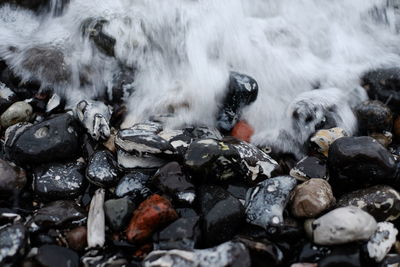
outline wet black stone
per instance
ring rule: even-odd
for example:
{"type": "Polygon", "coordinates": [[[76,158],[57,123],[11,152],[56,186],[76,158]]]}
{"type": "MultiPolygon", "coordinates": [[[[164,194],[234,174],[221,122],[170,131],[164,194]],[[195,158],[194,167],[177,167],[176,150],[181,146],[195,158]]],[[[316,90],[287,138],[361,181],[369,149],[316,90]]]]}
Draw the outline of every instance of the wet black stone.
{"type": "Polygon", "coordinates": [[[301,160],[291,169],[290,174],[292,176],[299,180],[307,180],[313,178],[318,178],[327,179],[327,174],[328,174],[327,170],[326,161],[323,159],[316,157],[311,156],[307,156],[301,160]]]}
{"type": "Polygon", "coordinates": [[[105,33],[103,30],[104,25],[108,23],[108,21],[102,18],[90,18],[85,20],[82,24],[82,28],[83,34],[88,36],[93,42],[98,49],[107,56],[114,57],[114,48],[116,41],[113,37],[105,33]]]}
{"type": "Polygon", "coordinates": [[[219,129],[223,132],[227,132],[231,131],[235,124],[239,121],[241,114],[243,108],[256,100],[258,93],[258,85],[256,81],[251,77],[246,75],[235,72],[231,72],[229,79],[228,91],[222,103],[222,107],[218,113],[217,120],[217,125],[219,129]]]}
{"type": "Polygon", "coordinates": [[[188,179],[177,162],[171,162],[159,169],[156,173],[151,180],[154,185],[160,190],[165,193],[170,195],[176,200],[183,203],[190,204],[194,202],[195,196],[195,191],[194,186],[188,179]]]}
{"type": "Polygon", "coordinates": [[[247,192],[249,188],[249,186],[244,184],[245,183],[232,183],[234,184],[229,184],[226,189],[230,194],[244,203],[245,201],[247,192]]]}
{"type": "Polygon", "coordinates": [[[58,200],[50,203],[38,210],[29,223],[30,231],[34,232],[38,230],[44,229],[55,228],[70,228],[81,224],[85,222],[86,218],[86,214],[85,210],[76,204],[72,201],[66,200],[58,200]]]}
{"type": "Polygon", "coordinates": [[[350,245],[340,246],[332,249],[331,253],[320,261],[318,263],[318,267],[332,267],[343,266],[350,267],[359,267],[363,266],[361,257],[360,252],[360,247],[356,244],[348,244],[350,245]]]}
{"type": "Polygon", "coordinates": [[[157,249],[166,250],[174,249],[191,250],[197,247],[200,242],[201,235],[199,221],[199,217],[197,216],[195,217],[181,218],[175,221],[169,225],[161,231],[155,234],[154,240],[157,244],[156,247],[157,249]]]}
{"type": "Polygon", "coordinates": [[[130,219],[135,208],[135,204],[126,197],[119,199],[112,199],[105,201],[104,206],[105,216],[109,226],[115,231],[119,231],[125,229],[130,219]]]}
{"type": "Polygon", "coordinates": [[[152,193],[148,185],[151,175],[146,173],[138,172],[134,172],[124,176],[119,182],[116,188],[115,193],[116,196],[121,198],[127,195],[134,203],[138,204],[152,193]]]}
{"type": "Polygon", "coordinates": [[[22,257],[25,253],[26,241],[27,237],[25,227],[21,224],[10,225],[5,227],[0,230],[0,266],[12,266],[22,259],[22,257]]]}
{"type": "Polygon", "coordinates": [[[41,266],[46,267],[55,267],[53,266],[62,267],[79,267],[79,256],[77,253],[70,249],[54,245],[44,245],[38,248],[38,253],[35,257],[35,259],[41,266]]]}
{"type": "Polygon", "coordinates": [[[400,68],[384,68],[370,71],[364,74],[361,79],[361,84],[367,92],[370,99],[377,100],[387,104],[391,110],[395,112],[400,112],[400,68]]]}
{"type": "Polygon", "coordinates": [[[204,243],[207,246],[212,246],[229,240],[236,234],[240,227],[244,222],[245,217],[244,208],[240,201],[234,197],[222,188],[214,185],[204,185],[199,188],[198,199],[200,204],[200,208],[202,215],[202,228],[204,243]]]}
{"type": "Polygon", "coordinates": [[[198,216],[198,214],[194,209],[190,208],[177,208],[175,209],[178,214],[180,218],[187,218],[194,217],[198,216]]]}
{"type": "Polygon", "coordinates": [[[380,133],[386,131],[390,132],[392,128],[393,124],[393,115],[390,109],[386,105],[379,101],[366,101],[357,106],[355,110],[356,116],[357,114],[359,130],[361,134],[380,133]]]}
{"type": "Polygon", "coordinates": [[[383,267],[396,266],[400,261],[400,254],[389,254],[376,266],[379,267],[383,267]]]}
{"type": "Polygon", "coordinates": [[[49,119],[40,123],[17,130],[10,132],[10,136],[7,136],[5,146],[7,157],[14,162],[24,164],[40,164],[73,159],[79,154],[80,149],[78,129],[79,129],[74,118],[68,114],[63,114],[49,119]]]}
{"type": "Polygon", "coordinates": [[[298,262],[304,262],[315,263],[328,256],[331,252],[331,248],[329,247],[316,245],[312,243],[308,242],[303,246],[301,251],[298,256],[298,262]]]}
{"type": "Polygon", "coordinates": [[[61,164],[55,163],[41,166],[34,169],[33,176],[33,187],[35,193],[45,200],[71,199],[80,195],[84,189],[84,175],[83,177],[84,164],[79,162],[72,162],[74,163],[61,164]]]}
{"type": "MultiPolygon", "coordinates": [[[[139,264],[138,265],[130,263],[127,259],[124,254],[119,251],[117,252],[116,253],[115,249],[109,249],[93,250],[94,249],[90,250],[81,257],[81,261],[84,266],[120,266],[135,267],[139,267],[143,266],[139,264]]],[[[134,250],[130,247],[130,251],[134,250]]]]}
{"type": "Polygon", "coordinates": [[[330,147],[328,157],[328,164],[330,177],[329,181],[335,193],[343,193],[371,185],[386,183],[390,185],[396,185],[396,179],[395,175],[396,169],[396,164],[394,158],[389,151],[374,139],[370,137],[344,137],[335,141],[330,147]]]}
{"type": "Polygon", "coordinates": [[[21,189],[25,186],[26,180],[19,176],[15,169],[7,162],[5,161],[0,159],[0,199],[5,199],[9,198],[9,197],[19,193],[21,189]]]}
{"type": "Polygon", "coordinates": [[[93,154],[88,163],[86,171],[86,176],[90,182],[101,187],[105,187],[114,185],[118,183],[118,165],[112,153],[108,151],[104,150],[105,151],[99,151],[93,154]]]}
{"type": "Polygon", "coordinates": [[[188,130],[194,139],[201,139],[210,138],[220,140],[223,138],[221,133],[220,133],[218,129],[214,128],[210,128],[205,126],[196,126],[198,127],[190,128],[185,129],[188,130]]]}
{"type": "Polygon", "coordinates": [[[40,246],[48,244],[57,244],[57,239],[60,235],[54,230],[50,229],[48,232],[44,233],[41,232],[33,233],[30,234],[30,241],[32,246],[40,246]]]}

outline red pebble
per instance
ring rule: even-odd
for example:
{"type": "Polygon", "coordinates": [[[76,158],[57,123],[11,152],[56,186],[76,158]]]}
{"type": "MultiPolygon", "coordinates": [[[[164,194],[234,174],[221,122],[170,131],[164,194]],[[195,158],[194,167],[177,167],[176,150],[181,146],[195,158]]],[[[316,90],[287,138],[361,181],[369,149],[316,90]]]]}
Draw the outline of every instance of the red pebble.
{"type": "Polygon", "coordinates": [[[176,212],[173,208],[170,202],[166,199],[157,194],[154,194],[141,203],[138,208],[134,211],[133,216],[131,220],[127,229],[127,239],[134,243],[139,243],[144,241],[150,237],[153,233],[153,232],[178,218],[178,214],[176,212]]]}
{"type": "Polygon", "coordinates": [[[246,121],[242,120],[235,125],[231,132],[231,135],[236,138],[243,141],[250,142],[251,137],[254,133],[254,131],[253,129],[246,121]]]}

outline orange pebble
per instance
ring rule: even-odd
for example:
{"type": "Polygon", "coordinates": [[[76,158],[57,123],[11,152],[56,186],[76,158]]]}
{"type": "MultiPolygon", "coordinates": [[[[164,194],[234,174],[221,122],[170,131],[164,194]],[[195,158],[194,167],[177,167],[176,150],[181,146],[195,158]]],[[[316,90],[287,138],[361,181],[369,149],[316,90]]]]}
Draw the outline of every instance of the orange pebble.
{"type": "Polygon", "coordinates": [[[246,121],[242,120],[235,125],[231,132],[231,135],[236,138],[243,141],[250,142],[251,137],[254,133],[254,131],[253,129],[246,121]]]}

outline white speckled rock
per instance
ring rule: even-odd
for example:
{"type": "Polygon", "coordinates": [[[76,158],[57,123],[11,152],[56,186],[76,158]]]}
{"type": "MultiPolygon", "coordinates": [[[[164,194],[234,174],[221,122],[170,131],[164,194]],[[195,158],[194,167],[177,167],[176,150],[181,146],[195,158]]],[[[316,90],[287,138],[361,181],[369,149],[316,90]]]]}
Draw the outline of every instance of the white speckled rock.
{"type": "Polygon", "coordinates": [[[29,121],[33,111],[31,105],[23,101],[20,101],[13,104],[2,114],[0,118],[1,126],[6,128],[17,123],[29,121]]]}
{"type": "Polygon", "coordinates": [[[320,245],[331,245],[348,243],[353,241],[368,240],[373,234],[377,228],[377,224],[375,220],[371,215],[356,207],[348,206],[349,207],[338,208],[324,215],[316,220],[312,223],[313,231],[313,242],[320,245]]]}
{"type": "Polygon", "coordinates": [[[377,228],[375,232],[370,239],[367,245],[368,253],[371,258],[375,259],[376,263],[382,261],[396,241],[396,237],[398,233],[398,231],[392,223],[386,222],[382,222],[377,224],[377,228]]]}

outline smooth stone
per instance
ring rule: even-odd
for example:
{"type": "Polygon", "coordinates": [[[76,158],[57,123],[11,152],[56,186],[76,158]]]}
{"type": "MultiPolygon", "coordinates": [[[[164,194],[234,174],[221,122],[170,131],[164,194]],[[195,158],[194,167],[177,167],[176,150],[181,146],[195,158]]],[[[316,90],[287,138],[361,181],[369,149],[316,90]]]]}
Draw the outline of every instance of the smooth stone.
{"type": "Polygon", "coordinates": [[[220,131],[216,128],[204,126],[197,126],[197,127],[192,128],[190,132],[194,139],[204,139],[209,138],[218,140],[222,140],[223,138],[223,137],[220,131]]]}
{"type": "Polygon", "coordinates": [[[95,152],[89,160],[88,165],[86,171],[86,176],[89,181],[94,184],[101,187],[107,187],[115,185],[118,183],[118,170],[117,163],[112,153],[106,150],[95,152]]]}
{"type": "Polygon", "coordinates": [[[347,192],[371,185],[386,183],[390,185],[396,183],[396,163],[394,158],[390,152],[378,142],[374,138],[363,136],[361,137],[344,137],[339,139],[333,143],[329,151],[328,163],[330,178],[330,183],[335,192],[347,192]]]}
{"type": "Polygon", "coordinates": [[[268,229],[268,226],[281,225],[283,222],[283,212],[289,200],[289,195],[296,185],[296,179],[289,176],[281,176],[268,179],[260,183],[256,187],[248,189],[245,206],[246,212],[246,219],[248,223],[268,229]]]}
{"type": "Polygon", "coordinates": [[[379,267],[400,267],[400,254],[388,254],[378,266],[379,267]]]}
{"type": "Polygon", "coordinates": [[[66,234],[65,237],[67,241],[69,248],[70,248],[76,251],[80,251],[85,250],[83,249],[87,247],[87,228],[84,226],[80,226],[78,227],[73,229],[66,234]]]}
{"type": "Polygon", "coordinates": [[[338,266],[355,267],[360,267],[364,266],[361,260],[360,249],[357,244],[348,244],[350,245],[340,246],[332,249],[332,252],[322,260],[318,262],[318,267],[334,267],[338,266]]]}
{"type": "Polygon", "coordinates": [[[6,128],[17,123],[21,122],[25,122],[30,120],[33,111],[31,105],[23,101],[18,101],[20,102],[16,102],[9,107],[0,117],[0,123],[3,128],[6,128]]]}
{"type": "Polygon", "coordinates": [[[377,185],[366,189],[362,189],[348,193],[340,197],[336,205],[338,207],[355,206],[367,212],[373,216],[378,222],[383,221],[393,221],[400,217],[400,193],[391,187],[386,185],[377,185]]]}
{"type": "Polygon", "coordinates": [[[318,130],[310,139],[311,145],[315,147],[320,153],[327,157],[331,144],[338,139],[339,139],[348,135],[347,134],[343,129],[336,127],[337,128],[318,130]]]}
{"type": "Polygon", "coordinates": [[[106,220],[111,228],[115,231],[119,231],[124,229],[127,225],[132,215],[134,208],[135,210],[135,206],[127,197],[119,199],[112,199],[105,201],[104,208],[106,220]]]}
{"type": "Polygon", "coordinates": [[[212,266],[215,267],[251,267],[251,260],[248,252],[246,248],[243,244],[236,242],[226,242],[216,247],[207,249],[190,251],[180,250],[171,250],[165,251],[161,250],[153,251],[143,260],[143,267],[189,267],[187,266],[208,267],[212,266]]]}
{"type": "Polygon", "coordinates": [[[119,182],[115,190],[115,195],[120,198],[127,196],[136,204],[140,204],[141,201],[145,199],[151,195],[151,191],[148,186],[151,175],[142,172],[136,171],[125,175],[119,182]]]}
{"type": "Polygon", "coordinates": [[[89,248],[103,247],[105,243],[105,216],[104,209],[105,189],[100,188],[96,190],[94,195],[91,201],[89,210],[88,214],[87,225],[87,242],[89,248]]]}
{"type": "Polygon", "coordinates": [[[377,224],[376,231],[371,237],[367,244],[367,248],[369,257],[375,259],[376,262],[381,262],[385,257],[395,243],[396,242],[396,238],[398,231],[392,223],[385,222],[381,222],[377,224]]]}
{"type": "Polygon", "coordinates": [[[152,184],[164,193],[168,194],[178,201],[184,203],[188,204],[192,204],[196,197],[194,185],[189,181],[187,177],[183,172],[181,166],[176,162],[170,162],[158,170],[155,174],[151,179],[152,184]]]}
{"type": "Polygon", "coordinates": [[[245,221],[245,215],[244,208],[241,202],[221,187],[213,185],[204,185],[199,188],[198,197],[198,201],[200,206],[200,210],[203,216],[202,219],[202,226],[203,240],[207,246],[213,246],[229,240],[236,234],[245,221]]]}
{"type": "Polygon", "coordinates": [[[180,130],[178,130],[165,129],[159,133],[158,132],[158,136],[159,136],[169,142],[169,143],[174,149],[179,156],[182,157],[184,156],[190,144],[194,139],[193,134],[186,129],[180,130]]]}
{"type": "Polygon", "coordinates": [[[27,237],[25,227],[21,224],[13,224],[15,225],[10,225],[0,229],[0,266],[14,266],[17,262],[21,260],[21,259],[25,253],[26,243],[27,237]]]}
{"type": "Polygon", "coordinates": [[[313,243],[309,242],[307,242],[302,248],[298,256],[298,260],[301,262],[309,262],[313,263],[318,262],[330,254],[332,249],[331,247],[317,245],[313,243]]]}
{"type": "Polygon", "coordinates": [[[254,130],[246,121],[242,120],[238,122],[237,122],[231,132],[231,135],[236,138],[242,141],[244,141],[250,143],[251,138],[254,133],[254,130]]]}
{"type": "Polygon", "coordinates": [[[4,84],[5,83],[0,82],[0,114],[1,114],[9,108],[14,102],[18,100],[18,98],[14,92],[4,84]]]}
{"type": "Polygon", "coordinates": [[[79,267],[79,257],[77,253],[70,249],[54,245],[44,245],[40,247],[39,246],[37,254],[35,257],[36,261],[43,267],[51,267],[55,266],[60,267],[79,267]]]}
{"type": "Polygon", "coordinates": [[[291,200],[292,203],[291,208],[292,213],[294,216],[302,218],[302,217],[311,218],[316,217],[331,207],[335,204],[335,199],[333,195],[331,187],[328,182],[322,179],[311,179],[297,186],[292,193],[291,200]]]}
{"type": "Polygon", "coordinates": [[[117,252],[112,249],[91,249],[84,254],[81,259],[82,266],[87,267],[98,267],[102,266],[106,267],[121,267],[125,266],[134,267],[141,267],[140,263],[135,264],[133,260],[131,262],[127,260],[122,252],[117,252]]]}
{"type": "Polygon", "coordinates": [[[317,157],[309,156],[307,156],[299,161],[290,171],[290,175],[300,181],[305,181],[314,178],[328,179],[328,175],[326,161],[317,157]]]}
{"type": "Polygon", "coordinates": [[[35,193],[45,200],[72,199],[80,195],[84,189],[84,175],[83,177],[84,164],[80,162],[76,162],[72,163],[62,164],[57,163],[45,165],[35,168],[33,174],[33,189],[35,193]]]}
{"type": "Polygon", "coordinates": [[[41,164],[67,160],[75,158],[80,152],[80,144],[78,130],[79,129],[73,117],[66,113],[67,114],[58,115],[35,125],[19,125],[15,129],[11,129],[6,138],[6,143],[5,145],[7,157],[16,163],[29,164],[41,164]]]}
{"type": "Polygon", "coordinates": [[[391,110],[386,105],[379,101],[373,100],[375,101],[366,101],[357,106],[355,110],[358,120],[358,124],[360,133],[364,135],[374,133],[382,133],[386,131],[390,132],[392,128],[393,124],[393,115],[391,110]]]}
{"type": "Polygon", "coordinates": [[[338,208],[324,215],[316,220],[312,223],[313,233],[313,240],[316,244],[323,245],[332,245],[343,244],[351,242],[368,240],[373,234],[377,228],[377,224],[375,220],[371,215],[356,207],[350,206],[348,207],[338,208]]]}
{"type": "Polygon", "coordinates": [[[368,136],[370,136],[376,140],[385,147],[387,148],[392,142],[393,141],[393,137],[392,133],[386,131],[382,133],[373,133],[368,136]]]}
{"type": "Polygon", "coordinates": [[[1,159],[0,160],[0,190],[1,196],[0,198],[7,198],[22,190],[26,183],[26,179],[24,179],[24,177],[19,176],[15,169],[7,162],[1,159]]]}
{"type": "Polygon", "coordinates": [[[159,158],[155,156],[149,155],[138,156],[127,153],[119,149],[118,151],[117,149],[117,158],[118,164],[122,169],[127,170],[131,170],[139,168],[159,168],[167,163],[167,161],[163,159],[159,158]]]}

